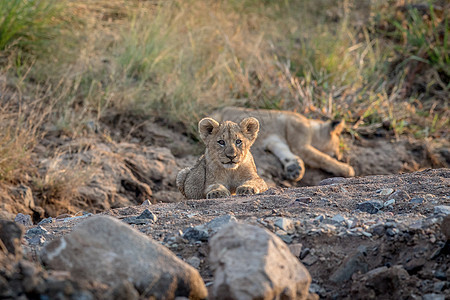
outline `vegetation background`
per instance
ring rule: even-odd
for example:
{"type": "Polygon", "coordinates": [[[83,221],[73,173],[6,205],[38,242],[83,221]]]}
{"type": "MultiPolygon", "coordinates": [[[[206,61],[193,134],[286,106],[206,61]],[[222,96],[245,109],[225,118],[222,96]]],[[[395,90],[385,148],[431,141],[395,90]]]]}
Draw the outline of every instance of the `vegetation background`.
{"type": "Polygon", "coordinates": [[[114,0],[9,0],[0,2],[0,187],[25,183],[39,196],[65,201],[73,192],[75,187],[89,176],[89,170],[78,165],[67,166],[67,172],[40,169],[36,148],[45,147],[44,158],[61,155],[57,146],[47,147],[43,141],[48,132],[57,130],[69,139],[94,134],[110,139],[108,130],[97,130],[97,125],[112,115],[150,119],[182,132],[196,140],[196,125],[198,120],[216,108],[228,105],[293,110],[315,118],[343,118],[350,124],[349,131],[353,136],[374,132],[379,128],[389,128],[396,138],[407,137],[428,143],[432,140],[449,140],[450,112],[448,107],[450,74],[449,2],[444,0],[415,1],[397,0],[315,0],[272,1],[268,0],[168,0],[164,1],[114,0]]]}

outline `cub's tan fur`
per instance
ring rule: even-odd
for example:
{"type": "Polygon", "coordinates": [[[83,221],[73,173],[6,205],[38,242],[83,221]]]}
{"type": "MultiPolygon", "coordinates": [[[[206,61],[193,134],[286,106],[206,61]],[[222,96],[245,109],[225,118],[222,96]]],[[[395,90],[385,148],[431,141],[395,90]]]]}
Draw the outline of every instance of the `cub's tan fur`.
{"type": "Polygon", "coordinates": [[[214,113],[213,116],[218,120],[233,120],[240,119],[251,116],[256,118],[260,121],[261,128],[258,139],[256,140],[255,145],[270,151],[280,160],[283,166],[286,178],[294,181],[298,181],[303,177],[305,169],[304,164],[314,168],[319,168],[338,176],[350,177],[355,175],[354,169],[350,165],[338,161],[341,157],[339,150],[339,136],[345,126],[344,121],[338,122],[315,120],[308,119],[297,113],[287,111],[265,110],[256,110],[233,107],[228,107],[214,113]]]}
{"type": "Polygon", "coordinates": [[[206,146],[205,154],[198,160],[194,167],[190,168],[185,168],[178,173],[176,182],[179,189],[184,196],[189,199],[214,198],[228,197],[232,194],[245,195],[260,193],[267,190],[267,185],[257,174],[253,157],[249,150],[256,138],[259,130],[259,121],[252,117],[243,119],[239,124],[230,121],[226,121],[220,124],[212,118],[204,118],[199,123],[199,130],[200,136],[206,146]]]}

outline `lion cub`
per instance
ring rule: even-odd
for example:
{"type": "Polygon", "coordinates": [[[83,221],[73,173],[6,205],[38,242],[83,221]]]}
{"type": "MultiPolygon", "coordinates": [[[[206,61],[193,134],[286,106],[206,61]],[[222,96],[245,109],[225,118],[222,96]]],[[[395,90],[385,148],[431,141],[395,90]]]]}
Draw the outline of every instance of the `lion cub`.
{"type": "Polygon", "coordinates": [[[338,176],[350,177],[355,175],[354,169],[348,164],[338,161],[341,157],[339,149],[339,136],[345,125],[344,121],[325,121],[309,119],[298,113],[287,111],[245,109],[237,107],[228,107],[216,112],[212,115],[219,120],[233,120],[251,116],[258,118],[261,125],[261,130],[255,146],[264,148],[272,153],[279,159],[283,166],[286,178],[295,181],[299,181],[303,176],[305,171],[304,164],[314,168],[318,168],[338,176]]]}
{"type": "Polygon", "coordinates": [[[201,156],[193,168],[186,168],[180,171],[177,176],[176,183],[179,189],[184,196],[189,199],[216,198],[227,197],[232,194],[243,195],[247,195],[254,194],[266,191],[268,188],[264,180],[259,177],[256,171],[256,167],[252,155],[249,150],[256,138],[259,130],[259,123],[257,119],[251,117],[243,119],[239,124],[230,121],[226,121],[220,124],[212,118],[204,118],[198,124],[200,136],[206,146],[205,154],[201,156]]]}

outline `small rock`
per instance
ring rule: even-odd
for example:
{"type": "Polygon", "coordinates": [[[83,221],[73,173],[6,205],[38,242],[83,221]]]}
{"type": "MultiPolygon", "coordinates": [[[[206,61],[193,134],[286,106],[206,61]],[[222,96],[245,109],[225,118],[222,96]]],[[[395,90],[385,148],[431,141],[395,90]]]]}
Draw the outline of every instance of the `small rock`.
{"type": "Polygon", "coordinates": [[[386,234],[391,237],[392,237],[398,234],[399,232],[400,231],[396,228],[389,228],[386,230],[386,234]]]}
{"type": "Polygon", "coordinates": [[[290,219],[281,217],[276,220],[275,219],[274,225],[287,232],[292,230],[295,229],[294,222],[290,219]]]}
{"type": "Polygon", "coordinates": [[[27,235],[45,235],[50,233],[45,229],[45,228],[41,226],[37,226],[37,227],[32,228],[27,231],[26,234],[27,235]]]}
{"type": "Polygon", "coordinates": [[[363,212],[366,212],[372,214],[376,214],[382,207],[383,209],[383,202],[381,201],[375,200],[372,200],[357,204],[356,208],[363,212]]]}
{"type": "Polygon", "coordinates": [[[396,200],[394,199],[389,199],[391,200],[386,200],[388,201],[384,202],[383,206],[386,207],[390,206],[391,205],[395,204],[396,200]]]}
{"type": "Polygon", "coordinates": [[[300,255],[300,259],[302,259],[302,260],[311,252],[310,248],[307,248],[303,249],[300,255]]]}
{"type": "Polygon", "coordinates": [[[447,284],[446,282],[442,281],[434,283],[433,288],[434,292],[439,292],[443,291],[447,284]]]}
{"type": "Polygon", "coordinates": [[[47,218],[46,218],[42,220],[38,223],[38,225],[49,224],[53,222],[53,218],[51,217],[47,218]]]}
{"type": "Polygon", "coordinates": [[[343,183],[348,180],[347,179],[343,177],[330,177],[332,178],[327,178],[322,180],[317,184],[320,186],[327,185],[331,185],[336,184],[343,183]]]}
{"type": "Polygon", "coordinates": [[[358,271],[365,273],[368,271],[369,266],[367,262],[364,254],[366,250],[365,247],[361,247],[357,251],[353,253],[348,255],[342,263],[330,277],[330,281],[337,283],[342,283],[350,280],[353,274],[358,271]]]}
{"type": "Polygon", "coordinates": [[[189,258],[185,261],[193,267],[197,269],[200,267],[201,260],[197,256],[193,256],[189,258]]]}
{"type": "Polygon", "coordinates": [[[391,188],[384,188],[386,189],[381,189],[376,191],[376,193],[380,195],[381,196],[386,196],[391,194],[395,191],[391,188]]]}
{"type": "Polygon", "coordinates": [[[424,294],[422,299],[425,300],[445,300],[445,295],[441,294],[431,293],[427,294],[424,294]]]}
{"type": "Polygon", "coordinates": [[[292,244],[288,246],[290,251],[291,251],[291,252],[295,257],[299,258],[302,250],[302,244],[300,243],[295,243],[297,244],[292,244]]]}
{"type": "Polygon", "coordinates": [[[237,222],[237,220],[235,216],[228,214],[226,215],[215,218],[209,222],[203,225],[198,226],[198,227],[206,229],[209,233],[214,234],[220,230],[223,227],[228,224],[237,222]]]}
{"type": "Polygon", "coordinates": [[[29,245],[39,245],[39,246],[43,245],[46,241],[45,237],[41,235],[36,235],[34,236],[33,236],[29,239],[28,240],[29,245]]]}
{"type": "Polygon", "coordinates": [[[310,266],[314,264],[318,261],[318,257],[316,257],[316,256],[312,254],[308,254],[307,256],[302,259],[302,263],[308,266],[310,266]]]}
{"type": "Polygon", "coordinates": [[[137,217],[135,218],[138,219],[148,219],[154,221],[152,222],[156,222],[157,220],[156,214],[155,216],[150,210],[146,209],[137,217]]]}
{"type": "Polygon", "coordinates": [[[425,199],[421,197],[415,197],[411,199],[410,202],[412,204],[421,204],[423,203],[425,199]]]}
{"type": "Polygon", "coordinates": [[[345,219],[342,215],[338,214],[334,216],[331,219],[332,222],[336,224],[341,224],[341,225],[346,222],[346,217],[345,219]]]}
{"type": "Polygon", "coordinates": [[[15,222],[25,226],[31,226],[33,225],[32,220],[30,215],[26,215],[21,213],[18,213],[15,218],[15,222]]]}
{"type": "Polygon", "coordinates": [[[287,235],[283,235],[279,236],[281,240],[282,240],[287,244],[291,244],[292,242],[293,241],[291,236],[287,235]]]}
{"type": "Polygon", "coordinates": [[[148,200],[143,201],[141,205],[144,206],[151,206],[152,205],[151,201],[147,199],[148,200]]]}
{"type": "MultiPolygon", "coordinates": [[[[387,266],[377,268],[368,272],[362,277],[365,282],[365,286],[374,290],[377,295],[393,295],[392,292],[397,290],[397,288],[409,278],[409,274],[401,265],[396,265],[389,268],[385,267],[387,266]]],[[[401,289],[398,290],[401,291],[401,289]]]]}
{"type": "Polygon", "coordinates": [[[442,205],[438,206],[435,206],[434,209],[434,213],[437,214],[450,215],[450,206],[442,205]]]}
{"type": "Polygon", "coordinates": [[[447,279],[447,277],[445,272],[441,270],[437,270],[434,272],[434,276],[438,279],[444,281],[448,280],[447,279]]]}
{"type": "Polygon", "coordinates": [[[385,226],[381,224],[377,224],[379,225],[374,225],[374,227],[372,229],[372,233],[373,235],[382,236],[385,234],[385,226]]]}
{"type": "Polygon", "coordinates": [[[306,204],[308,204],[312,202],[312,198],[310,197],[298,197],[300,198],[296,198],[295,201],[298,202],[306,204]]]}
{"type": "Polygon", "coordinates": [[[322,215],[317,216],[315,219],[314,217],[314,221],[319,222],[323,221],[325,217],[322,215]]]}
{"type": "Polygon", "coordinates": [[[208,241],[209,237],[209,233],[204,230],[199,229],[196,227],[189,227],[189,228],[185,230],[182,237],[190,241],[208,241]]]}
{"type": "Polygon", "coordinates": [[[390,195],[389,194],[388,200],[393,199],[397,202],[404,202],[410,200],[411,198],[408,193],[402,190],[398,190],[396,191],[390,195]]]}

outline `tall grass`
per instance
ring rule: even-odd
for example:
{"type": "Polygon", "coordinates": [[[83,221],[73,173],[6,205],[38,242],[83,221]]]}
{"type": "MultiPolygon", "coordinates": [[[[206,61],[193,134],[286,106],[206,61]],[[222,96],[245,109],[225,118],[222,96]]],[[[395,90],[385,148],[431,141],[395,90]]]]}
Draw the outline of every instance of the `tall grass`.
{"type": "Polygon", "coordinates": [[[36,47],[41,46],[44,41],[51,39],[57,34],[56,28],[57,20],[61,15],[65,1],[55,0],[39,0],[35,1],[13,0],[0,1],[0,51],[12,47],[17,47],[28,50],[37,50],[36,47]]]}

